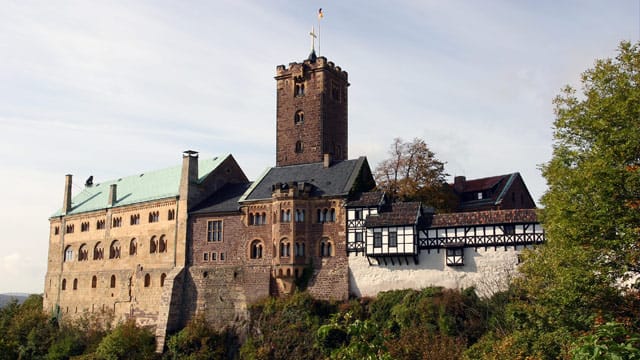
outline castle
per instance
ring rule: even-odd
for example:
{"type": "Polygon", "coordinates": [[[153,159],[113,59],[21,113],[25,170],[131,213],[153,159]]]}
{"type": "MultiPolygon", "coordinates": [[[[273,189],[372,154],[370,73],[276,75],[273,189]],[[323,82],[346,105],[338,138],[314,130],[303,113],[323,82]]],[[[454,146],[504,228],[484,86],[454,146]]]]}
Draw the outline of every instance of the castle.
{"type": "Polygon", "coordinates": [[[375,190],[375,183],[366,157],[348,159],[348,73],[313,51],[306,61],[276,67],[277,110],[276,166],[268,168],[256,181],[249,181],[231,154],[203,160],[196,151],[184,151],[181,166],[138,174],[98,183],[89,178],[80,194],[71,196],[72,176],[66,174],[63,207],[50,217],[49,251],[44,296],[44,309],[62,317],[73,317],[86,312],[112,310],[118,319],[133,317],[141,325],[154,326],[161,351],[167,334],[181,328],[195,313],[202,313],[214,326],[223,327],[245,320],[248,304],[265,297],[287,295],[302,285],[316,298],[344,300],[351,296],[372,296],[383,290],[431,286],[462,287],[501,284],[517,265],[519,251],[524,247],[544,242],[544,232],[536,218],[535,204],[518,173],[473,180],[457,177],[452,185],[460,200],[459,213],[436,214],[426,203],[391,203],[385,194],[375,190]]]}

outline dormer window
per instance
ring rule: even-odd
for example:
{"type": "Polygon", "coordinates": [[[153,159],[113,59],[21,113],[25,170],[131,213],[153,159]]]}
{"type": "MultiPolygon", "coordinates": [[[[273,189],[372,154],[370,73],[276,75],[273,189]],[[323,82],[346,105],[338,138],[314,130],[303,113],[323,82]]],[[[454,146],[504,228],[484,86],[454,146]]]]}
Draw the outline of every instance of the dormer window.
{"type": "Polygon", "coordinates": [[[304,112],[301,110],[297,110],[294,116],[294,124],[298,125],[303,123],[304,121],[304,112]]]}

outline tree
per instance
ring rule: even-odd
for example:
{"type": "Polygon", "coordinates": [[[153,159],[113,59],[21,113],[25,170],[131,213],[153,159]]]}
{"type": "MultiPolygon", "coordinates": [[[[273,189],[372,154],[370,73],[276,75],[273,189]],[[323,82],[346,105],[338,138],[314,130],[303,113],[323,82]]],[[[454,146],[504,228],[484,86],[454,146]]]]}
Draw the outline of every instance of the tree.
{"type": "MultiPolygon", "coordinates": [[[[537,358],[552,359],[569,356],[573,346],[573,356],[591,351],[587,340],[601,337],[602,331],[597,325],[607,322],[627,324],[630,333],[638,333],[640,327],[637,291],[625,286],[640,274],[640,46],[622,42],[615,58],[596,61],[594,67],[583,73],[581,94],[567,85],[554,100],[555,110],[553,158],[541,168],[550,188],[541,200],[544,208],[541,212],[547,243],[542,247],[528,253],[519,269],[525,275],[515,280],[513,298],[504,311],[510,328],[504,333],[493,332],[497,343],[485,348],[487,352],[495,352],[501,358],[537,358]],[[574,344],[574,340],[582,336],[585,344],[574,344]]],[[[492,358],[485,352],[483,358],[492,358]]]]}
{"type": "Polygon", "coordinates": [[[603,276],[602,280],[612,284],[633,275],[640,275],[640,131],[640,45],[623,42],[615,59],[597,60],[594,68],[586,71],[582,76],[583,92],[579,97],[571,87],[566,87],[555,100],[554,147],[552,160],[541,169],[549,184],[549,191],[541,198],[545,207],[543,218],[550,243],[568,244],[580,246],[583,252],[589,254],[589,263],[603,276]]]}
{"type": "Polygon", "coordinates": [[[97,358],[107,360],[130,359],[153,359],[157,357],[155,353],[155,338],[153,333],[148,329],[136,326],[135,320],[131,319],[118,325],[113,331],[103,338],[97,348],[96,353],[97,358]]]}
{"type": "Polygon", "coordinates": [[[408,201],[421,201],[441,211],[451,210],[455,208],[456,200],[454,193],[446,182],[446,174],[444,168],[444,163],[435,158],[435,153],[430,150],[424,140],[417,138],[408,143],[399,138],[395,138],[390,148],[388,159],[382,161],[375,169],[375,178],[379,189],[385,191],[393,200],[408,201]]]}

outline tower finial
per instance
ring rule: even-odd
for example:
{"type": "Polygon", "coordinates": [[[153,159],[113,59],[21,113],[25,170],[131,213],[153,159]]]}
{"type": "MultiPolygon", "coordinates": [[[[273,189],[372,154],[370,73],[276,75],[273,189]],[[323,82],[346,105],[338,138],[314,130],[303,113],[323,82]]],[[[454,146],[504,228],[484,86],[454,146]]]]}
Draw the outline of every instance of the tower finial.
{"type": "Polygon", "coordinates": [[[309,34],[311,38],[311,52],[308,59],[312,61],[315,61],[316,59],[315,46],[315,40],[317,36],[316,36],[314,27],[312,25],[312,29],[310,33],[309,34]]]}
{"type": "Polygon", "coordinates": [[[317,37],[316,33],[315,32],[314,26],[312,26],[312,29],[310,33],[309,34],[311,38],[311,51],[314,52],[315,52],[315,40],[317,37]]]}

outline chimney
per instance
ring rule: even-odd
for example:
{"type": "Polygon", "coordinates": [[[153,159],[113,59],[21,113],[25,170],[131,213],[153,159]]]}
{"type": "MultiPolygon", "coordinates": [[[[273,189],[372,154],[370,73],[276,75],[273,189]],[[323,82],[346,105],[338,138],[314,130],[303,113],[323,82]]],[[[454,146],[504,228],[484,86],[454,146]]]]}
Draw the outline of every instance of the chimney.
{"type": "Polygon", "coordinates": [[[196,195],[194,191],[196,187],[198,178],[198,151],[187,150],[183,152],[183,159],[180,184],[179,189],[179,199],[186,201],[186,206],[188,209],[191,205],[192,201],[196,195]]]}
{"type": "Polygon", "coordinates": [[[188,174],[188,183],[192,184],[196,183],[198,179],[198,152],[191,150],[187,150],[183,152],[183,165],[182,169],[183,177],[185,173],[188,174]]]}
{"type": "Polygon", "coordinates": [[[454,185],[453,187],[455,192],[460,193],[462,193],[464,190],[466,179],[466,177],[464,176],[456,176],[454,179],[454,185]]]}
{"type": "Polygon", "coordinates": [[[71,209],[71,199],[72,193],[71,195],[72,187],[72,176],[71,174],[67,174],[66,176],[65,174],[65,186],[63,203],[62,212],[63,215],[67,214],[71,209]]]}
{"type": "Polygon", "coordinates": [[[330,167],[331,163],[331,154],[329,153],[325,153],[324,156],[323,163],[323,167],[326,168],[330,167]]]}
{"type": "Polygon", "coordinates": [[[117,199],[117,184],[111,184],[110,187],[109,191],[108,204],[106,204],[110,207],[114,205],[116,203],[117,199]]]}

